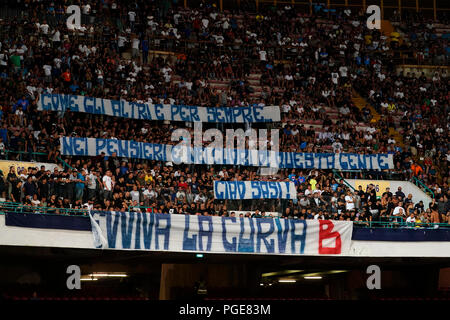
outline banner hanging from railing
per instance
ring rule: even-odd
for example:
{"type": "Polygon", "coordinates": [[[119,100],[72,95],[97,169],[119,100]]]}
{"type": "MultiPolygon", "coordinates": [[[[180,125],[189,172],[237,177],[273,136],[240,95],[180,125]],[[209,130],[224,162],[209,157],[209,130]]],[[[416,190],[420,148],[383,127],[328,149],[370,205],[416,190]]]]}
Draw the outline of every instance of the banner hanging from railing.
{"type": "Polygon", "coordinates": [[[289,181],[282,182],[274,181],[214,181],[214,195],[216,199],[228,199],[232,200],[253,199],[297,199],[297,191],[294,183],[289,181]]]}
{"type": "Polygon", "coordinates": [[[119,157],[163,161],[170,161],[176,164],[184,163],[186,164],[235,165],[282,168],[315,169],[327,169],[378,170],[393,169],[393,154],[385,154],[309,153],[280,152],[264,150],[232,149],[207,148],[192,148],[179,145],[174,146],[162,144],[157,144],[127,140],[67,137],[60,137],[60,149],[62,155],[79,156],[97,156],[104,152],[106,156],[110,156],[114,153],[119,157]]]}
{"type": "Polygon", "coordinates": [[[349,255],[353,225],[352,221],[280,219],[222,217],[168,214],[155,214],[132,212],[90,212],[94,244],[96,248],[184,252],[227,253],[277,254],[290,255],[349,255]]]}
{"type": "Polygon", "coordinates": [[[40,95],[38,103],[38,110],[43,111],[67,111],[88,113],[102,115],[144,120],[162,120],[196,122],[231,123],[280,122],[280,110],[279,106],[267,106],[263,107],[259,106],[241,107],[207,107],[165,104],[151,104],[131,102],[123,100],[114,100],[82,96],[44,93],[40,95]]]}

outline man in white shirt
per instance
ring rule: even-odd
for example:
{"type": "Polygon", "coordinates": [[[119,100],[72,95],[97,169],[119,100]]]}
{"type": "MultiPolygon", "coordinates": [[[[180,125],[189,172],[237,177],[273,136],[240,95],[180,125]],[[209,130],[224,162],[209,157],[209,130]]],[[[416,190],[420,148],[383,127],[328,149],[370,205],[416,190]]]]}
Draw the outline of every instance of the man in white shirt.
{"type": "Polygon", "coordinates": [[[46,65],[43,66],[45,78],[45,82],[49,83],[53,80],[51,78],[52,66],[46,64],[46,65]]]}
{"type": "Polygon", "coordinates": [[[336,72],[332,72],[331,74],[332,82],[336,85],[338,85],[339,74],[336,72]]]}
{"type": "Polygon", "coordinates": [[[267,61],[267,52],[263,49],[259,51],[260,61],[264,62],[267,61]]]}
{"type": "Polygon", "coordinates": [[[392,215],[395,216],[405,216],[405,211],[403,207],[402,206],[403,203],[401,202],[399,202],[397,207],[394,208],[392,215]]]}
{"type": "Polygon", "coordinates": [[[47,35],[50,27],[48,26],[50,25],[48,25],[46,20],[44,20],[43,24],[40,25],[39,28],[42,33],[46,35],[47,35]]]}
{"type": "Polygon", "coordinates": [[[139,56],[139,43],[140,43],[139,39],[136,37],[135,36],[132,40],[132,58],[135,58],[139,56]]]}
{"type": "Polygon", "coordinates": [[[138,204],[140,201],[139,202],[140,198],[140,192],[138,190],[137,186],[135,185],[134,184],[133,189],[130,193],[133,203],[135,200],[138,204]]]}
{"type": "Polygon", "coordinates": [[[117,37],[119,53],[122,53],[124,50],[125,46],[125,42],[127,42],[128,41],[126,37],[121,34],[117,37]]]}
{"type": "Polygon", "coordinates": [[[352,192],[348,191],[346,197],[345,195],[346,206],[346,210],[348,211],[355,210],[355,203],[354,198],[351,193],[352,192]]]}
{"type": "Polygon", "coordinates": [[[112,195],[114,184],[114,182],[112,178],[112,172],[109,170],[108,170],[102,179],[103,185],[103,193],[104,199],[112,200],[112,195]]]}
{"type": "Polygon", "coordinates": [[[130,26],[133,27],[135,21],[136,13],[133,11],[129,11],[128,14],[129,19],[130,23],[130,26]]]}
{"type": "Polygon", "coordinates": [[[342,77],[346,78],[348,75],[348,68],[345,66],[341,66],[339,69],[339,70],[341,77],[342,77]]]}
{"type": "Polygon", "coordinates": [[[406,219],[406,223],[410,224],[414,224],[416,219],[415,220],[415,216],[414,213],[411,213],[409,217],[406,219]]]}
{"type": "Polygon", "coordinates": [[[204,17],[202,20],[202,25],[204,29],[207,29],[209,25],[209,22],[208,18],[204,17]]]}
{"type": "Polygon", "coordinates": [[[336,153],[341,153],[343,149],[343,146],[339,139],[338,139],[332,144],[333,152],[336,153]]]}

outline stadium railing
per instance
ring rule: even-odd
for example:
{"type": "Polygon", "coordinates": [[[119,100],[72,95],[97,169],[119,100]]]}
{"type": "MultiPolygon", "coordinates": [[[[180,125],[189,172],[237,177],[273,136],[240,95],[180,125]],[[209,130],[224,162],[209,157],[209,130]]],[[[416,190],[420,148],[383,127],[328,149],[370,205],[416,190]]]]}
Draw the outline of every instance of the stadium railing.
{"type": "MultiPolygon", "coordinates": [[[[0,214],[5,212],[24,213],[50,214],[68,215],[71,216],[75,215],[78,216],[83,215],[87,215],[89,211],[87,208],[79,209],[65,208],[47,207],[39,206],[25,205],[21,203],[4,201],[5,202],[0,202],[0,214]]],[[[131,211],[136,208],[140,209],[142,212],[153,213],[154,209],[153,207],[137,206],[132,206],[128,208],[131,211]]]]}
{"type": "MultiPolygon", "coordinates": [[[[47,215],[79,216],[83,216],[87,218],[89,210],[85,208],[85,209],[56,208],[54,207],[44,207],[25,205],[20,203],[10,202],[0,202],[0,214],[9,213],[31,213],[47,215]]],[[[383,216],[381,221],[354,221],[354,226],[364,228],[399,228],[422,229],[436,229],[441,228],[450,229],[450,224],[446,223],[409,223],[404,221],[404,217],[394,216],[383,216]]],[[[134,208],[140,208],[142,212],[153,213],[154,211],[152,207],[146,207],[141,206],[137,207],[130,207],[130,211],[134,208]],[[151,212],[148,212],[147,209],[151,209],[151,212]]],[[[273,217],[276,219],[279,217],[273,217]]]]}
{"type": "Polygon", "coordinates": [[[23,155],[27,155],[29,158],[34,160],[35,158],[35,156],[46,156],[49,154],[42,152],[34,152],[22,151],[8,150],[4,150],[6,160],[10,160],[23,161],[23,155]],[[17,155],[16,159],[8,159],[10,158],[9,154],[17,154],[17,155]]]}
{"type": "Polygon", "coordinates": [[[419,179],[417,177],[413,176],[412,182],[417,186],[422,189],[423,189],[425,193],[429,194],[434,200],[435,197],[434,192],[419,179]]]}
{"type": "MultiPolygon", "coordinates": [[[[30,152],[22,151],[8,150],[4,150],[5,156],[5,160],[16,161],[23,161],[22,155],[26,154],[30,156],[31,160],[35,160],[35,156],[42,156],[47,157],[49,153],[39,152],[30,152]],[[15,159],[9,159],[9,154],[18,154],[18,157],[15,159]]],[[[60,157],[55,158],[60,161],[62,163],[63,167],[64,168],[73,169],[73,167],[71,166],[65,161],[60,157]]]]}
{"type": "Polygon", "coordinates": [[[337,180],[338,178],[339,182],[341,180],[350,188],[354,191],[356,191],[356,189],[349,183],[345,180],[345,178],[340,175],[339,172],[333,169],[333,174],[337,180]]]}
{"type": "Polygon", "coordinates": [[[2,213],[6,212],[23,213],[49,214],[70,215],[87,215],[88,211],[87,209],[78,209],[64,208],[48,207],[25,205],[20,203],[12,202],[0,202],[0,212],[2,213]]]}

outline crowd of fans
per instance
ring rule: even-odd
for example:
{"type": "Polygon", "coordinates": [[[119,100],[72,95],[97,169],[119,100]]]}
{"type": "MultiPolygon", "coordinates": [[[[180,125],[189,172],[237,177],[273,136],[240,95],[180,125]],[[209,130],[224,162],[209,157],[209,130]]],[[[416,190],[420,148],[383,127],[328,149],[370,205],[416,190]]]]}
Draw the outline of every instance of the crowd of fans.
{"type": "MultiPolygon", "coordinates": [[[[252,201],[251,209],[282,212],[283,217],[312,218],[332,218],[366,221],[392,215],[399,205],[405,218],[412,213],[423,222],[448,222],[449,213],[448,196],[450,150],[448,144],[449,102],[448,77],[443,68],[430,77],[398,73],[393,60],[397,43],[377,30],[366,29],[364,15],[346,10],[325,13],[321,6],[314,6],[313,14],[300,13],[288,5],[254,14],[243,11],[220,12],[216,6],[205,3],[198,8],[186,9],[166,1],[157,2],[139,1],[72,1],[82,7],[82,28],[68,29],[62,5],[57,2],[25,1],[24,17],[0,20],[0,156],[4,158],[6,150],[15,152],[26,160],[42,160],[59,163],[59,136],[73,136],[131,140],[172,144],[170,132],[178,128],[192,129],[191,124],[179,122],[144,121],[68,112],[62,113],[36,111],[36,104],[41,92],[63,93],[150,103],[164,103],[209,106],[226,106],[279,105],[283,121],[272,125],[280,130],[280,150],[295,152],[393,153],[395,169],[389,172],[368,172],[370,178],[384,177],[392,173],[399,179],[419,178],[435,193],[435,201],[430,208],[417,207],[418,203],[391,194],[376,201],[369,192],[352,191],[341,181],[335,181],[331,172],[281,171],[275,176],[261,176],[257,169],[186,166],[99,156],[94,158],[61,157],[73,168],[60,172],[35,171],[5,174],[3,191],[8,200],[55,208],[93,208],[107,210],[146,210],[147,206],[158,212],[225,215],[231,210],[249,210],[246,203],[213,200],[212,180],[223,179],[256,180],[260,179],[293,180],[297,183],[299,201],[252,201]],[[369,106],[359,109],[353,102],[353,89],[362,95],[382,118],[372,122],[374,115],[369,106]],[[157,57],[150,52],[155,48],[176,52],[174,56],[157,57]],[[390,133],[390,127],[400,133],[401,141],[390,133]],[[353,206],[349,206],[346,197],[353,197],[353,206]],[[36,151],[47,154],[44,159],[36,155],[36,151]]],[[[433,27],[418,24],[415,33],[421,48],[432,46],[431,54],[439,53],[440,60],[449,61],[448,46],[445,39],[433,37],[433,27]]],[[[238,123],[218,126],[218,129],[238,128],[238,123]]],[[[203,124],[206,129],[216,124],[203,124]]]]}

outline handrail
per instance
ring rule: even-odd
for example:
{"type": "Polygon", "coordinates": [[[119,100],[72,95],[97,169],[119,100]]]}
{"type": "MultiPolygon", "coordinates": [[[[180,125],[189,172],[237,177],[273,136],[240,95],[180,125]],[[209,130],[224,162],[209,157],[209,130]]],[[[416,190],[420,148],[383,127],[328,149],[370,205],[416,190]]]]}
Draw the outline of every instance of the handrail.
{"type": "Polygon", "coordinates": [[[426,190],[424,191],[427,192],[431,193],[431,197],[434,199],[435,197],[434,192],[419,179],[415,176],[413,176],[413,180],[415,184],[415,185],[419,187],[419,186],[426,190]]]}
{"type": "Polygon", "coordinates": [[[450,224],[446,223],[415,223],[417,222],[412,223],[395,221],[354,221],[354,226],[358,227],[367,228],[401,228],[422,229],[426,228],[430,229],[445,228],[445,229],[450,228],[450,224]]]}
{"type": "Polygon", "coordinates": [[[22,156],[23,154],[34,155],[41,155],[46,156],[47,154],[48,153],[38,152],[34,152],[22,151],[8,150],[4,150],[5,154],[5,156],[6,160],[10,160],[8,158],[8,154],[10,153],[14,153],[19,154],[20,158],[19,162],[20,161],[22,161],[22,156]]]}
{"type": "Polygon", "coordinates": [[[63,168],[66,167],[69,169],[73,170],[74,168],[71,166],[64,160],[59,156],[56,158],[63,164],[63,168]]]}
{"type": "MultiPolygon", "coordinates": [[[[56,207],[47,207],[27,205],[21,203],[13,202],[7,202],[9,201],[1,202],[0,200],[0,211],[19,212],[37,212],[43,214],[51,214],[51,212],[58,211],[60,215],[71,215],[75,214],[78,215],[83,214],[81,215],[86,215],[88,211],[87,209],[58,208],[56,207]]],[[[151,213],[154,213],[154,207],[138,206],[130,206],[129,209],[131,210],[134,208],[144,209],[145,212],[147,209],[151,209],[151,213]]]]}
{"type": "Polygon", "coordinates": [[[0,211],[5,211],[19,213],[27,212],[31,212],[43,214],[52,214],[53,212],[57,213],[61,215],[86,215],[88,211],[87,209],[76,209],[68,208],[46,207],[39,206],[25,205],[20,203],[10,202],[0,202],[0,211]]]}
{"type": "MultiPolygon", "coordinates": [[[[88,214],[88,209],[73,209],[65,208],[43,207],[25,205],[13,202],[0,202],[0,215],[6,212],[17,213],[31,213],[47,215],[78,216],[86,217],[88,214]]],[[[386,219],[390,221],[353,221],[354,227],[369,228],[400,228],[423,229],[425,228],[430,229],[435,229],[442,228],[446,229],[450,228],[450,224],[446,223],[411,223],[405,222],[403,216],[384,216],[383,219],[386,219]]],[[[155,210],[151,207],[135,206],[137,207],[130,207],[130,209],[139,207],[140,208],[151,208],[153,214],[155,210]]],[[[98,211],[97,209],[92,211],[98,211]]]]}
{"type": "Polygon", "coordinates": [[[332,171],[335,176],[336,177],[340,179],[338,180],[343,180],[345,184],[349,187],[354,191],[356,191],[356,189],[343,178],[334,168],[332,171]]]}

